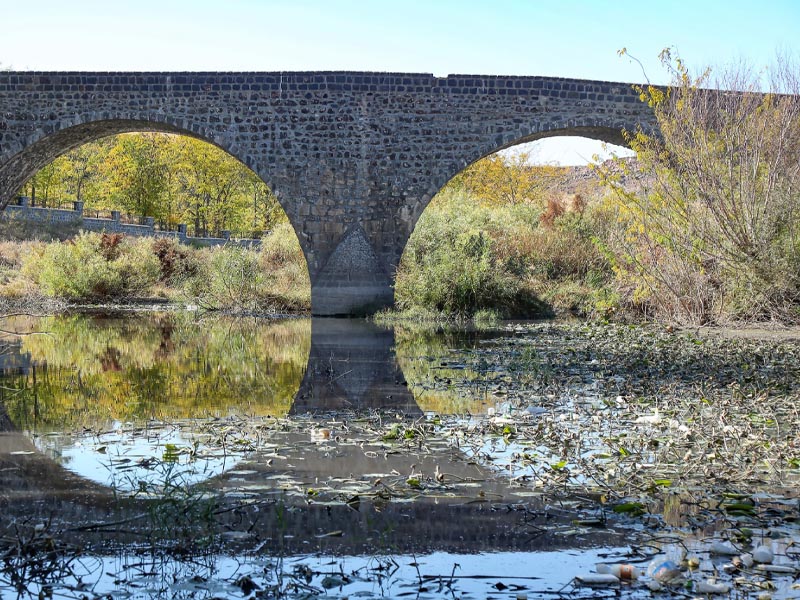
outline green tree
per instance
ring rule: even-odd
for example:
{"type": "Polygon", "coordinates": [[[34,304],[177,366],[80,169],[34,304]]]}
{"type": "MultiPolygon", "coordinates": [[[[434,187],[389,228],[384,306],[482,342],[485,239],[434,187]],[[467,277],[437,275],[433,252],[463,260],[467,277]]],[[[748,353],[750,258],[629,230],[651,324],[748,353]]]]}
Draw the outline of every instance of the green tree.
{"type": "Polygon", "coordinates": [[[116,142],[110,152],[105,167],[110,179],[111,193],[114,203],[128,214],[143,217],[162,217],[168,188],[168,176],[169,166],[165,160],[165,150],[169,142],[163,135],[148,133],[124,134],[116,137],[116,142]]]}
{"type": "Polygon", "coordinates": [[[64,183],[66,175],[65,169],[67,168],[64,161],[56,160],[39,170],[34,176],[26,185],[25,194],[30,197],[33,205],[43,207],[53,207],[60,203],[62,194],[64,189],[64,183]]]}
{"type": "Polygon", "coordinates": [[[113,143],[113,138],[106,138],[86,144],[72,150],[61,158],[66,162],[64,171],[66,178],[65,185],[69,195],[77,201],[86,201],[87,197],[102,196],[108,187],[106,174],[102,171],[102,165],[107,159],[113,143]]]}
{"type": "Polygon", "coordinates": [[[244,215],[249,205],[247,194],[247,169],[233,157],[209,144],[195,139],[183,137],[178,152],[179,167],[177,180],[182,193],[187,200],[189,217],[194,226],[195,232],[206,234],[210,231],[217,234],[222,230],[241,226],[245,219],[244,215]]]}

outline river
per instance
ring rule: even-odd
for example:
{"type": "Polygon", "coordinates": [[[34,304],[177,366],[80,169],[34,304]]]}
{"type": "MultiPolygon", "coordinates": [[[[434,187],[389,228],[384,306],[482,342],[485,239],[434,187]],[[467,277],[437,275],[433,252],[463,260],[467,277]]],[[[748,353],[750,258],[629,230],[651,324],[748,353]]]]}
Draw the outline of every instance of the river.
{"type": "Polygon", "coordinates": [[[798,521],[800,352],[796,340],[725,338],[646,327],[576,323],[499,323],[481,330],[399,324],[389,328],[362,320],[232,318],[180,312],[126,312],[7,318],[0,362],[0,555],[0,595],[5,596],[118,597],[364,597],[537,598],[650,597],[645,578],[591,588],[575,578],[594,573],[596,563],[628,563],[643,572],[653,559],[683,548],[690,560],[672,593],[706,583],[714,574],[744,597],[755,597],[771,584],[773,598],[796,598],[792,574],[722,568],[731,558],[713,553],[714,544],[729,544],[742,553],[767,543],[775,554],[772,564],[789,569],[797,567],[798,521]]]}

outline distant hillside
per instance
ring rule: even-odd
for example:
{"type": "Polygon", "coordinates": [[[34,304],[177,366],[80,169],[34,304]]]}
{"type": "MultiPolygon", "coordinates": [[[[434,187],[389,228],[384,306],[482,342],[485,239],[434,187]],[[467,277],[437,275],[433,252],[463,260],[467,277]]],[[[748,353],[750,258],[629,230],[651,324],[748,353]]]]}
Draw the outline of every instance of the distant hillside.
{"type": "MultiPolygon", "coordinates": [[[[569,195],[580,194],[591,198],[601,196],[604,192],[600,185],[598,176],[592,165],[581,166],[563,167],[563,176],[558,182],[553,191],[569,195]]],[[[633,175],[622,175],[621,182],[626,189],[636,189],[641,187],[644,178],[635,168],[631,168],[633,175]]],[[[610,159],[602,163],[602,169],[614,172],[621,173],[620,167],[615,160],[610,159]]],[[[623,159],[627,165],[635,166],[636,158],[623,159]]]]}

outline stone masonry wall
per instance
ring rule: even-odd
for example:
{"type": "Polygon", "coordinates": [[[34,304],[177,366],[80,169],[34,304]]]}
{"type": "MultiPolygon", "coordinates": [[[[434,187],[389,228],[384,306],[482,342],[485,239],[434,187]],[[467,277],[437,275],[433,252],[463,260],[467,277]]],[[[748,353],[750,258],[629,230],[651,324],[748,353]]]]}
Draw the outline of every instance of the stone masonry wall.
{"type": "Polygon", "coordinates": [[[35,171],[66,150],[99,137],[129,131],[159,131],[192,135],[223,148],[255,171],[273,190],[290,218],[307,259],[312,280],[313,311],[319,314],[352,313],[391,301],[394,270],[413,227],[432,196],[454,175],[479,158],[510,145],[553,135],[581,135],[621,144],[623,129],[654,128],[653,115],[628,84],[555,78],[452,75],[441,79],[431,75],[344,72],[242,73],[136,73],[0,72],[0,203],[8,201],[35,171]],[[336,252],[342,243],[356,254],[336,252]]]}

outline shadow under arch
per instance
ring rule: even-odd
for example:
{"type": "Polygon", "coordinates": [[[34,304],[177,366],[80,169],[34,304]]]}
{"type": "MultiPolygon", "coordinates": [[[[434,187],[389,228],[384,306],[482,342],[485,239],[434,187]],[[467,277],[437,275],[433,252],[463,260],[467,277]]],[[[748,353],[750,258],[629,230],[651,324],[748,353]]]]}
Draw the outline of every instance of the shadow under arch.
{"type": "Polygon", "coordinates": [[[79,503],[109,505],[113,498],[113,493],[111,489],[96,483],[73,472],[40,451],[24,433],[18,431],[8,413],[4,404],[0,402],[0,506],[5,502],[11,502],[14,496],[29,496],[33,494],[45,494],[53,498],[69,498],[79,503]]]}
{"type": "MultiPolygon", "coordinates": [[[[395,552],[427,553],[436,550],[458,553],[499,550],[548,550],[589,546],[614,535],[601,531],[589,541],[561,536],[523,536],[518,533],[528,529],[531,511],[545,510],[544,499],[528,499],[529,511],[485,509],[485,497],[521,500],[513,495],[520,489],[508,483],[505,477],[469,460],[461,460],[449,451],[428,454],[418,457],[402,453],[365,452],[355,444],[349,457],[330,450],[329,444],[297,444],[283,437],[285,461],[241,463],[239,470],[204,481],[201,488],[218,494],[226,509],[218,511],[214,526],[225,536],[228,531],[239,550],[263,548],[261,541],[286,536],[282,551],[306,554],[310,547],[336,554],[368,554],[385,544],[395,552]],[[386,502],[379,494],[366,493],[349,502],[313,502],[303,494],[286,495],[286,481],[305,491],[330,482],[372,481],[376,472],[407,474],[415,470],[430,476],[439,469],[454,481],[469,486],[481,481],[481,495],[469,487],[459,493],[416,498],[414,502],[386,502]],[[285,507],[290,505],[293,517],[286,519],[285,507]],[[262,501],[253,501],[255,492],[262,501]],[[273,483],[265,490],[265,481],[273,483]],[[464,501],[476,494],[474,501],[464,501]]],[[[137,496],[122,499],[110,489],[77,476],[41,452],[23,434],[0,433],[0,531],[16,523],[31,526],[40,523],[55,523],[56,539],[83,547],[88,555],[115,543],[121,552],[140,550],[143,536],[150,531],[152,515],[160,509],[160,499],[137,496]]],[[[562,522],[569,527],[566,517],[547,515],[548,523],[562,522]]],[[[181,540],[179,532],[171,542],[181,540]]]]}
{"type": "Polygon", "coordinates": [[[244,455],[234,452],[219,459],[211,454],[186,461],[184,457],[163,460],[170,447],[191,448],[195,441],[204,437],[203,426],[207,419],[285,417],[308,364],[311,328],[309,319],[197,318],[191,313],[147,313],[137,316],[125,312],[114,314],[64,315],[52,317],[14,317],[3,322],[9,331],[47,331],[49,335],[30,335],[0,351],[0,375],[6,378],[0,390],[0,463],[6,462],[24,476],[0,481],[0,501],[4,490],[37,490],[50,495],[60,488],[60,482],[69,478],[75,491],[125,489],[138,479],[149,481],[153,466],[175,467],[175,475],[195,485],[230,467],[244,455]]]}
{"type": "MultiPolygon", "coordinates": [[[[345,443],[331,452],[332,441],[308,445],[308,432],[277,432],[283,460],[274,461],[262,457],[240,463],[235,471],[227,471],[200,483],[224,497],[248,499],[234,511],[221,510],[218,525],[221,531],[244,532],[233,540],[246,539],[250,543],[287,536],[285,551],[306,553],[308,541],[337,552],[360,553],[374,551],[376,532],[383,532],[378,543],[390,543],[393,551],[414,552],[432,551],[469,552],[507,549],[532,551],[590,544],[586,541],[575,542],[563,536],[520,536],[530,518],[530,510],[544,510],[544,499],[527,499],[528,510],[486,510],[485,497],[520,501],[517,487],[506,476],[476,462],[461,448],[441,447],[439,451],[421,453],[383,452],[380,441],[361,444],[345,443]],[[383,496],[371,493],[376,472],[403,480],[413,472],[430,477],[441,471],[457,488],[456,492],[417,498],[413,503],[384,501],[383,496]],[[341,487],[341,493],[354,484],[368,490],[353,501],[353,491],[346,492],[350,502],[311,502],[304,492],[286,496],[286,484],[303,491],[328,485],[341,487]],[[280,517],[284,502],[291,505],[294,516],[287,520],[280,517]],[[255,494],[266,502],[252,502],[255,494]],[[480,481],[480,495],[473,487],[480,481]]],[[[131,538],[123,528],[115,528],[116,522],[135,522],[158,505],[158,499],[137,496],[118,503],[110,489],[76,476],[42,452],[22,434],[0,435],[0,502],[9,518],[40,519],[53,515],[70,524],[66,538],[87,548],[94,540],[92,531],[108,521],[112,526],[102,529],[102,541],[123,543],[131,538]],[[20,495],[8,495],[13,485],[29,485],[20,495]],[[25,496],[37,493],[47,498],[33,503],[25,496]]],[[[334,373],[347,376],[349,370],[370,374],[384,353],[392,354],[393,332],[365,321],[318,319],[316,354],[323,357],[342,336],[342,351],[327,355],[342,364],[334,373]],[[351,351],[356,345],[365,348],[360,355],[351,351]]],[[[360,378],[329,388],[353,391],[358,388],[387,391],[380,383],[393,369],[376,368],[377,379],[365,386],[360,378]]],[[[548,517],[548,523],[568,522],[564,516],[548,517]]],[[[0,423],[11,422],[5,417],[0,403],[0,423]]],[[[139,545],[142,539],[133,537],[132,542],[139,545]]],[[[364,397],[358,392],[350,398],[364,397]]]]}

